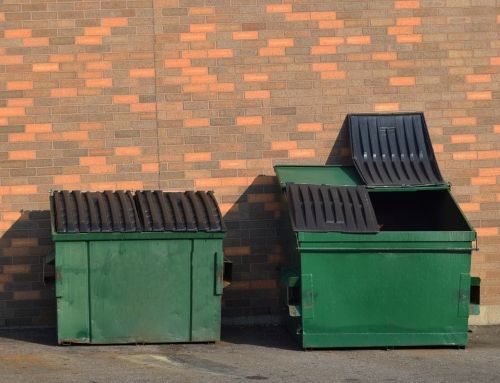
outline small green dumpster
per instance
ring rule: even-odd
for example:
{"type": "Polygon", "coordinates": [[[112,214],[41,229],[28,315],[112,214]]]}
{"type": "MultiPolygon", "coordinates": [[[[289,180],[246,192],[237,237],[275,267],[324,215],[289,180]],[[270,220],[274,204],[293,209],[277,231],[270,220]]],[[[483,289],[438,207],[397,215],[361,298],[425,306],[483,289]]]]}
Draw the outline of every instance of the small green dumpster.
{"type": "Polygon", "coordinates": [[[52,238],[55,242],[55,255],[58,338],[60,344],[81,343],[104,344],[127,343],[194,342],[217,341],[220,337],[220,309],[223,284],[223,255],[222,240],[225,234],[225,227],[216,200],[211,192],[170,193],[159,191],[139,191],[135,193],[120,191],[93,192],[57,191],[51,195],[52,238]]]}
{"type": "Polygon", "coordinates": [[[469,310],[477,313],[478,295],[479,281],[470,277],[471,255],[476,235],[450,193],[450,185],[442,181],[432,150],[422,114],[398,114],[394,115],[348,115],[354,166],[275,166],[282,192],[282,215],[281,233],[286,255],[286,268],[282,275],[288,327],[304,348],[428,346],[466,346],[469,310]]]}

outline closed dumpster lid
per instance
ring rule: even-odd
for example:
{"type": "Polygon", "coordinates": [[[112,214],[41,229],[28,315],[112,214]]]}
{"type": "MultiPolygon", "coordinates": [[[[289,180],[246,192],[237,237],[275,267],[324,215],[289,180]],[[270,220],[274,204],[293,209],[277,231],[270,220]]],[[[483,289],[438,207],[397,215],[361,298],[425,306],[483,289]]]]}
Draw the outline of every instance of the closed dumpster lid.
{"type": "Polygon", "coordinates": [[[198,191],[175,192],[149,191],[136,191],[135,196],[137,203],[138,213],[144,225],[144,231],[205,232],[221,232],[226,230],[217,202],[212,192],[198,191]]]}
{"type": "Polygon", "coordinates": [[[348,122],[353,160],[360,175],[368,186],[417,186],[440,185],[444,183],[435,158],[423,113],[399,113],[397,114],[348,114],[348,122]]]}
{"type": "Polygon", "coordinates": [[[140,232],[142,229],[131,192],[119,191],[89,192],[73,191],[54,191],[52,195],[52,202],[51,206],[54,223],[54,228],[57,233],[87,233],[110,232],[140,232]]]}
{"type": "Polygon", "coordinates": [[[380,231],[379,229],[373,208],[365,186],[337,186],[288,183],[286,187],[286,193],[289,204],[289,209],[293,231],[336,232],[365,233],[380,231]]]}

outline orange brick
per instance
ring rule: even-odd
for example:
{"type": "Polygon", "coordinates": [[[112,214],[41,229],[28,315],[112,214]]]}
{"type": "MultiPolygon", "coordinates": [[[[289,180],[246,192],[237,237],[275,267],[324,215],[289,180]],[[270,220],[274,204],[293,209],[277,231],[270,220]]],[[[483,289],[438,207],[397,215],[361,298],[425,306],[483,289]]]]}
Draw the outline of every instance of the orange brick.
{"type": "Polygon", "coordinates": [[[494,125],[493,128],[493,132],[497,134],[499,134],[500,132],[500,125],[494,125]]]}
{"type": "Polygon", "coordinates": [[[470,100],[491,100],[492,98],[492,92],[490,91],[478,91],[474,92],[467,92],[467,99],[470,100]]]}
{"type": "Polygon", "coordinates": [[[157,163],[144,163],[146,164],[142,164],[141,167],[142,172],[151,173],[157,173],[159,170],[159,164],[157,163]]]}
{"type": "Polygon", "coordinates": [[[9,194],[14,195],[31,195],[37,193],[37,187],[34,185],[16,185],[10,187],[10,191],[9,194]]]}
{"type": "Polygon", "coordinates": [[[216,28],[216,25],[213,23],[207,23],[203,24],[191,24],[190,27],[190,32],[215,32],[216,28]]]}
{"type": "Polygon", "coordinates": [[[139,102],[139,97],[136,95],[117,95],[113,96],[113,103],[118,104],[134,104],[139,102]]]}
{"type": "Polygon", "coordinates": [[[224,248],[224,252],[226,255],[233,256],[240,256],[249,255],[251,254],[251,250],[249,246],[241,246],[237,247],[229,246],[224,248]]]}
{"type": "Polygon", "coordinates": [[[185,67],[187,68],[182,68],[182,75],[187,76],[206,75],[208,74],[208,67],[185,67]]]}
{"type": "Polygon", "coordinates": [[[291,13],[286,13],[285,16],[285,20],[288,21],[306,21],[311,19],[311,15],[310,12],[293,12],[291,13]]]}
{"type": "Polygon", "coordinates": [[[344,28],[344,20],[321,20],[320,22],[319,20],[318,27],[321,29],[337,29],[344,28]]]}
{"type": "Polygon", "coordinates": [[[266,99],[270,98],[270,91],[268,90],[257,90],[253,91],[245,91],[244,95],[246,99],[266,99]]]}
{"type": "Polygon", "coordinates": [[[312,66],[312,70],[315,71],[333,71],[337,70],[337,63],[313,63],[312,66]]]}
{"type": "Polygon", "coordinates": [[[71,54],[51,54],[49,57],[49,61],[52,62],[56,62],[60,63],[65,62],[71,62],[75,61],[75,55],[71,54]]]}
{"type": "Polygon", "coordinates": [[[311,12],[311,19],[314,20],[332,20],[336,19],[336,12],[330,11],[323,11],[319,12],[311,12]]]}
{"type": "Polygon", "coordinates": [[[412,26],[392,26],[387,28],[387,34],[390,35],[408,35],[413,34],[414,29],[413,28],[412,26]]]}
{"type": "Polygon", "coordinates": [[[465,212],[472,212],[479,211],[480,209],[480,204],[478,203],[460,203],[460,205],[461,209],[465,212]]]}
{"type": "Polygon", "coordinates": [[[189,119],[185,119],[183,122],[183,126],[192,128],[193,127],[206,127],[210,125],[210,120],[207,118],[193,118],[189,119]]]}
{"type": "Polygon", "coordinates": [[[8,81],[7,84],[7,90],[24,90],[33,89],[33,82],[31,81],[8,81]]]}
{"type": "Polygon", "coordinates": [[[214,7],[192,7],[190,8],[189,9],[189,14],[192,15],[210,15],[214,14],[214,7]]]}
{"type": "Polygon", "coordinates": [[[477,152],[475,151],[468,151],[466,152],[456,152],[452,153],[452,158],[455,160],[476,160],[477,158],[477,152]]]}
{"type": "Polygon", "coordinates": [[[494,185],[498,182],[496,182],[496,177],[472,177],[471,180],[471,185],[494,185]]]}
{"type": "Polygon", "coordinates": [[[232,83],[212,83],[214,84],[209,84],[209,91],[214,92],[233,92],[235,89],[235,85],[232,83]]]}
{"type": "Polygon", "coordinates": [[[276,141],[271,143],[271,149],[274,150],[289,150],[296,149],[297,147],[297,142],[295,141],[276,141]]]}
{"type": "Polygon", "coordinates": [[[24,38],[31,37],[33,32],[29,29],[6,29],[8,30],[4,30],[4,38],[9,39],[24,38]]]}
{"type": "Polygon", "coordinates": [[[22,107],[33,106],[34,102],[33,98],[21,98],[19,99],[8,99],[7,102],[7,106],[10,107],[22,107]]]}
{"type": "Polygon", "coordinates": [[[131,104],[130,111],[135,113],[146,112],[156,112],[156,103],[138,103],[136,104],[131,104]]]}
{"type": "Polygon", "coordinates": [[[54,88],[56,89],[51,89],[51,97],[76,97],[77,95],[77,89],[75,88],[54,88]]]}
{"type": "Polygon", "coordinates": [[[395,9],[415,9],[420,8],[420,0],[396,0],[394,4],[395,9]]]}
{"type": "Polygon", "coordinates": [[[0,12],[0,22],[4,22],[5,20],[5,12],[0,12]]]}
{"type": "Polygon", "coordinates": [[[469,83],[484,83],[491,82],[491,75],[489,74],[476,74],[474,75],[467,75],[466,78],[466,82],[469,83]]]}
{"type": "Polygon", "coordinates": [[[111,34],[111,30],[110,27],[106,27],[108,26],[104,27],[85,27],[84,30],[84,35],[89,36],[102,36],[109,35],[111,34]]]}
{"type": "Polygon", "coordinates": [[[80,157],[79,161],[80,165],[85,166],[105,165],[106,163],[106,157],[100,156],[90,156],[88,157],[80,157]]]}
{"type": "Polygon", "coordinates": [[[346,77],[346,72],[344,71],[324,71],[326,72],[321,72],[320,77],[322,79],[332,79],[330,80],[339,79],[345,79],[346,77]]]}
{"type": "Polygon", "coordinates": [[[366,45],[371,43],[371,36],[348,36],[347,39],[347,44],[358,45],[366,45]]]}
{"type": "Polygon", "coordinates": [[[472,143],[476,142],[476,135],[472,134],[461,134],[459,135],[452,135],[451,138],[451,142],[454,143],[460,144],[467,143],[472,143]]]}
{"type": "Polygon", "coordinates": [[[116,189],[130,190],[134,190],[143,189],[143,183],[139,181],[124,181],[120,182],[116,182],[116,189]]]}
{"type": "Polygon", "coordinates": [[[114,149],[115,155],[122,156],[139,156],[141,153],[141,148],[137,147],[117,147],[114,149]]]}
{"type": "Polygon", "coordinates": [[[36,38],[23,38],[22,40],[23,46],[30,47],[48,46],[49,44],[49,38],[47,37],[38,37],[36,38]]]}
{"type": "Polygon", "coordinates": [[[399,111],[400,107],[399,103],[375,103],[373,107],[374,111],[380,112],[385,111],[399,111]]]}
{"type": "Polygon", "coordinates": [[[40,299],[41,293],[40,295],[40,291],[36,291],[34,290],[32,291],[14,291],[13,295],[13,299],[16,300],[36,300],[40,299]]]}
{"type": "Polygon", "coordinates": [[[129,70],[129,77],[134,78],[147,78],[154,77],[155,75],[155,69],[153,68],[143,68],[139,69],[133,69],[129,70]]]}
{"type": "Polygon", "coordinates": [[[212,158],[212,154],[209,152],[200,152],[196,153],[185,153],[184,156],[184,161],[189,162],[197,162],[210,161],[212,158]]]}
{"type": "Polygon", "coordinates": [[[498,228],[496,227],[482,227],[478,228],[475,228],[476,232],[477,232],[478,236],[496,236],[500,233],[498,233],[498,228]]]}
{"type": "Polygon", "coordinates": [[[199,76],[191,76],[191,83],[194,84],[204,84],[213,83],[217,82],[217,76],[215,75],[201,75],[199,76]]]}
{"type": "Polygon", "coordinates": [[[268,46],[271,47],[293,47],[294,45],[294,40],[290,38],[280,38],[278,39],[269,39],[268,42],[268,46]]]}
{"type": "Polygon", "coordinates": [[[89,166],[89,173],[94,174],[107,174],[114,173],[116,170],[116,166],[114,165],[96,165],[94,166],[89,166]]]}
{"type": "Polygon", "coordinates": [[[25,108],[23,107],[3,107],[5,108],[0,108],[0,117],[9,117],[24,116],[25,114],[25,108]]]}
{"type": "Polygon", "coordinates": [[[231,49],[211,49],[207,51],[207,54],[208,58],[224,58],[233,57],[233,50],[231,49]]]}
{"type": "Polygon", "coordinates": [[[88,140],[88,136],[89,136],[87,131],[65,131],[67,132],[62,132],[61,136],[62,140],[73,141],[83,141],[88,140]]]}
{"type": "Polygon", "coordinates": [[[8,140],[10,142],[31,142],[35,140],[35,135],[32,133],[11,133],[10,135],[9,133],[8,140]]]}
{"type": "Polygon", "coordinates": [[[100,88],[111,87],[113,82],[111,78],[103,78],[101,79],[86,79],[85,82],[85,86],[91,88],[100,88]]]}
{"type": "Polygon", "coordinates": [[[220,169],[246,169],[246,160],[221,160],[220,162],[219,160],[219,165],[220,169]]]}
{"type": "MultiPolygon", "coordinates": [[[[195,187],[199,189],[212,188],[221,186],[221,179],[219,178],[201,178],[194,180],[195,187]]],[[[226,248],[225,251],[226,253],[226,248]]]]}
{"type": "Polygon", "coordinates": [[[457,126],[475,125],[477,124],[477,120],[476,117],[457,117],[452,119],[452,125],[457,126]]]}
{"type": "Polygon", "coordinates": [[[500,57],[491,57],[490,60],[490,64],[493,65],[500,65],[500,57]]]}
{"type": "Polygon", "coordinates": [[[337,50],[337,47],[335,46],[312,46],[311,49],[311,55],[324,55],[335,54],[337,50]]]}
{"type": "Polygon", "coordinates": [[[251,182],[248,177],[228,177],[224,178],[221,178],[221,185],[224,186],[232,186],[230,187],[239,186],[248,186],[251,182]]]}
{"type": "Polygon", "coordinates": [[[232,35],[232,39],[235,40],[254,40],[258,39],[259,36],[258,31],[243,31],[241,32],[233,32],[232,35]]]}
{"type": "Polygon", "coordinates": [[[435,143],[436,144],[432,144],[433,149],[435,153],[440,153],[444,152],[444,146],[443,144],[439,144],[435,143]]]}
{"type": "Polygon", "coordinates": [[[75,39],[75,44],[80,45],[101,45],[102,43],[102,36],[76,36],[75,39]]]}
{"type": "Polygon", "coordinates": [[[59,71],[59,64],[57,63],[35,63],[37,64],[32,64],[32,68],[33,72],[55,72],[59,71]]]}
{"type": "Polygon", "coordinates": [[[29,273],[31,268],[30,269],[30,265],[22,264],[18,264],[16,265],[4,265],[3,268],[3,273],[8,274],[14,274],[29,273]]]}
{"type": "Polygon", "coordinates": [[[262,116],[240,116],[236,118],[236,124],[239,125],[261,125],[263,121],[262,116]]]}
{"type": "Polygon", "coordinates": [[[316,132],[321,131],[323,130],[323,126],[322,123],[316,123],[312,122],[314,123],[299,123],[297,127],[297,130],[301,132],[316,132]]]}
{"type": "Polygon", "coordinates": [[[243,80],[246,82],[259,82],[268,81],[269,77],[268,78],[268,74],[262,73],[245,73],[243,76],[243,80]]]}
{"type": "Polygon", "coordinates": [[[86,69],[89,71],[102,71],[112,69],[112,62],[108,61],[101,61],[99,62],[88,62],[86,65],[86,69]]]}
{"type": "Polygon", "coordinates": [[[482,176],[500,176],[500,168],[498,167],[494,168],[483,168],[479,169],[479,175],[482,176]]]}
{"type": "Polygon", "coordinates": [[[165,68],[181,68],[188,67],[191,65],[191,61],[188,59],[167,59],[164,64],[165,66],[165,68]]]}
{"type": "Polygon", "coordinates": [[[390,85],[393,86],[414,86],[415,84],[415,77],[391,77],[390,80],[390,85]]]}
{"type": "Polygon", "coordinates": [[[23,62],[23,56],[21,55],[0,55],[0,65],[11,65],[22,64],[23,62]]]}
{"type": "Polygon", "coordinates": [[[289,151],[289,157],[292,158],[312,158],[316,156],[315,150],[313,149],[294,149],[289,151]]]}
{"type": "Polygon", "coordinates": [[[44,123],[46,124],[26,124],[25,127],[25,132],[30,133],[45,133],[52,132],[52,124],[48,123],[44,123]]]}
{"type": "Polygon", "coordinates": [[[496,159],[500,158],[500,150],[494,150],[490,151],[479,151],[478,154],[478,158],[481,159],[496,159]]]}
{"type": "Polygon", "coordinates": [[[339,45],[344,44],[345,40],[343,37],[320,37],[319,39],[319,43],[321,46],[330,45],[336,46],[339,45]]]}
{"type": "Polygon", "coordinates": [[[54,183],[57,184],[73,184],[80,183],[81,179],[80,180],[80,175],[57,175],[55,176],[54,177],[54,183]]]}
{"type": "Polygon", "coordinates": [[[396,37],[396,41],[400,43],[418,43],[422,42],[422,36],[419,34],[401,34],[403,35],[399,35],[396,37]]]}
{"type": "Polygon", "coordinates": [[[406,17],[402,18],[397,18],[396,23],[396,25],[401,26],[417,26],[421,25],[421,17],[406,17]]]}
{"type": "Polygon", "coordinates": [[[287,13],[292,12],[292,4],[269,4],[267,5],[266,6],[266,12],[269,13],[287,13]]]}
{"type": "Polygon", "coordinates": [[[392,61],[397,59],[397,53],[395,52],[376,52],[372,53],[372,59],[375,61],[392,61]]]}
{"type": "Polygon", "coordinates": [[[271,193],[260,193],[256,194],[249,194],[247,195],[247,199],[249,203],[259,203],[274,202],[275,198],[275,194],[271,193]]]}
{"type": "Polygon", "coordinates": [[[102,26],[111,27],[120,27],[127,26],[128,24],[128,19],[124,17],[117,17],[115,18],[105,18],[101,20],[101,24],[102,26]]]}
{"type": "Polygon", "coordinates": [[[180,36],[180,41],[185,42],[204,41],[206,40],[206,34],[204,33],[181,33],[180,36]]]}
{"type": "Polygon", "coordinates": [[[8,152],[8,159],[11,160],[28,160],[35,159],[36,157],[36,151],[32,150],[28,150],[24,151],[12,151],[8,152]]]}
{"type": "Polygon", "coordinates": [[[259,48],[259,55],[262,56],[284,56],[285,54],[285,48],[283,47],[262,47],[264,48],[259,48]]]}

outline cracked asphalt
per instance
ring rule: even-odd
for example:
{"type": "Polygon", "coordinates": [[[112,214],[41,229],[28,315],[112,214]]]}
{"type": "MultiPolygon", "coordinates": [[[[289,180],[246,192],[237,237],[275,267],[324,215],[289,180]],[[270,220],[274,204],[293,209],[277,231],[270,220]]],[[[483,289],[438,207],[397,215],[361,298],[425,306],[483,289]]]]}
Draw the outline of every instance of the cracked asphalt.
{"type": "Polygon", "coordinates": [[[103,346],[56,346],[55,329],[0,330],[0,382],[16,383],[65,382],[109,383],[150,382],[248,382],[257,381],[280,382],[423,382],[500,382],[500,326],[471,327],[470,343],[467,349],[443,348],[397,349],[388,351],[380,349],[303,351],[298,348],[284,329],[280,327],[232,327],[223,329],[223,340],[214,344],[182,344],[103,346]]]}

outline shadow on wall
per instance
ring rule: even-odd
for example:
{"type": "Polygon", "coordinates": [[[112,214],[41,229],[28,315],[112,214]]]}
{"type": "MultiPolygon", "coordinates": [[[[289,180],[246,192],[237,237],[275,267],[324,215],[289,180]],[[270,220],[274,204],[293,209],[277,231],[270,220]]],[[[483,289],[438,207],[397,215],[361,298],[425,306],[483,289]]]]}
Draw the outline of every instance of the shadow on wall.
{"type": "MultiPolygon", "coordinates": [[[[238,199],[224,217],[228,230],[228,234],[224,243],[225,255],[233,264],[233,283],[224,291],[223,318],[223,324],[260,324],[281,323],[284,313],[280,300],[281,295],[279,283],[280,271],[284,256],[278,232],[280,212],[280,202],[281,194],[276,176],[259,175],[238,199]]],[[[353,164],[350,155],[347,121],[345,119],[326,161],[325,165],[344,165],[353,164]]],[[[292,164],[301,164],[299,159],[292,164]]],[[[278,159],[275,164],[281,164],[278,159]]],[[[285,162],[291,164],[290,159],[285,162]]]]}
{"type": "Polygon", "coordinates": [[[0,239],[0,327],[31,326],[56,326],[56,311],[54,287],[53,279],[47,278],[44,282],[44,275],[50,274],[50,267],[44,265],[47,255],[52,252],[53,246],[50,236],[50,213],[47,209],[42,211],[20,211],[21,215],[3,235],[0,239]]]}

